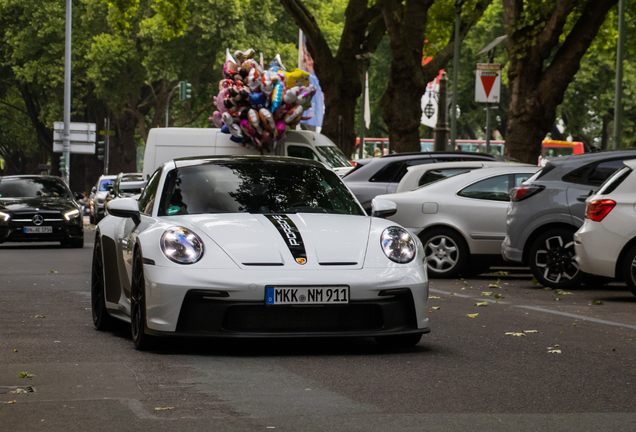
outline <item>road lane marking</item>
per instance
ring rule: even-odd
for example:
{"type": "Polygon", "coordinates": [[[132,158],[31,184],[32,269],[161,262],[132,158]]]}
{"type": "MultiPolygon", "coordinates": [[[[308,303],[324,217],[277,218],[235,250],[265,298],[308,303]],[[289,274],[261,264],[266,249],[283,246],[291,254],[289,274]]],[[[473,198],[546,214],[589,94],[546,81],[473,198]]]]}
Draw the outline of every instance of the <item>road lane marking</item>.
{"type": "MultiPolygon", "coordinates": [[[[592,322],[616,326],[633,329],[636,329],[636,325],[631,325],[610,321],[564,312],[532,306],[520,305],[514,305],[515,307],[549,313],[560,315],[592,322]]],[[[509,302],[498,301],[484,298],[482,297],[476,297],[439,290],[433,289],[428,289],[431,292],[450,295],[465,298],[472,298],[479,301],[485,301],[490,303],[509,304],[509,302]]]]}

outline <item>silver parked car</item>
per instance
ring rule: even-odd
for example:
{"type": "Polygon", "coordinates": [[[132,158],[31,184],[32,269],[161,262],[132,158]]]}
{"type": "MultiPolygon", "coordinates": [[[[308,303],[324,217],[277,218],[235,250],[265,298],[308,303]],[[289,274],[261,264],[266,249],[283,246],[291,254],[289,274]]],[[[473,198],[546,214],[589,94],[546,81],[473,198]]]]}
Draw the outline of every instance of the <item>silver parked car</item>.
{"type": "Polygon", "coordinates": [[[507,217],[507,235],[502,246],[503,258],[510,262],[528,264],[534,276],[542,285],[554,288],[563,289],[579,285],[585,276],[574,259],[575,253],[573,235],[583,224],[587,197],[593,194],[605,180],[618,169],[624,166],[623,161],[636,158],[636,151],[612,151],[560,157],[549,160],[546,166],[523,184],[511,191],[511,202],[507,217]]]}
{"type": "Polygon", "coordinates": [[[423,243],[430,277],[443,278],[451,278],[463,274],[478,274],[501,261],[500,249],[505,233],[505,222],[510,190],[534,174],[540,167],[520,164],[505,164],[505,166],[478,169],[453,176],[408,192],[378,196],[373,201],[374,215],[383,216],[405,227],[418,236],[423,243]],[[390,215],[390,207],[394,202],[394,214],[390,215]]]}
{"type": "Polygon", "coordinates": [[[91,190],[91,193],[89,197],[89,204],[90,210],[89,219],[91,224],[97,224],[104,216],[104,202],[109,190],[113,185],[118,175],[101,175],[98,180],[91,190]]]}

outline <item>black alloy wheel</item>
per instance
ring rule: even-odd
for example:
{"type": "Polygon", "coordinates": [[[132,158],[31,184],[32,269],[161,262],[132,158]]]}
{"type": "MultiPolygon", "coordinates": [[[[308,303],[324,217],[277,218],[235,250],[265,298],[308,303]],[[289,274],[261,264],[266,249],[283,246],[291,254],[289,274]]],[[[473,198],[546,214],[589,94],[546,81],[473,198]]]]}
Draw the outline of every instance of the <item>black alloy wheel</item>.
{"type": "Polygon", "coordinates": [[[533,243],[530,249],[529,256],[529,263],[531,271],[540,284],[544,286],[556,289],[567,289],[579,286],[585,275],[579,268],[574,258],[575,254],[573,235],[575,230],[564,228],[554,228],[540,235],[533,243]]]}
{"type": "Polygon", "coordinates": [[[154,338],[146,333],[146,316],[145,293],[145,279],[143,269],[143,261],[141,253],[138,248],[135,253],[133,263],[131,295],[131,333],[135,349],[142,351],[152,349],[154,338]]]}
{"type": "Polygon", "coordinates": [[[623,276],[629,290],[636,296],[636,245],[634,245],[627,254],[627,255],[623,264],[623,276]]]}
{"type": "Polygon", "coordinates": [[[106,308],[104,295],[105,291],[103,259],[99,234],[96,238],[93,255],[91,278],[91,305],[93,322],[96,329],[101,331],[110,329],[113,323],[113,319],[108,313],[106,308]]]}
{"type": "Polygon", "coordinates": [[[424,249],[428,271],[428,275],[432,278],[453,278],[458,277],[465,270],[469,260],[469,248],[462,236],[450,229],[446,228],[435,228],[420,236],[424,249]]]}

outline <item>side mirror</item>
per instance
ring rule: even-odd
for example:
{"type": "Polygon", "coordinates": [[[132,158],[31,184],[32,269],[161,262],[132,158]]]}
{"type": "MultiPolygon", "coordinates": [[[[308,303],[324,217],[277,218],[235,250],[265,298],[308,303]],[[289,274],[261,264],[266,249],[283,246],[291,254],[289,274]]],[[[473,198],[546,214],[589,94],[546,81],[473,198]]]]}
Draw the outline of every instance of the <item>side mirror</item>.
{"type": "Polygon", "coordinates": [[[93,194],[97,192],[97,189],[94,185],[91,190],[91,194],[92,192],[93,194]]]}
{"type": "Polygon", "coordinates": [[[388,200],[375,198],[372,202],[372,217],[386,218],[391,216],[397,213],[397,205],[395,202],[388,200]]]}
{"type": "Polygon", "coordinates": [[[107,209],[109,214],[118,217],[127,218],[131,218],[137,226],[141,221],[138,203],[136,200],[129,198],[122,198],[114,200],[107,202],[107,209]]]}
{"type": "Polygon", "coordinates": [[[76,200],[80,200],[84,199],[84,194],[79,192],[75,192],[74,195],[74,196],[76,200]]]}

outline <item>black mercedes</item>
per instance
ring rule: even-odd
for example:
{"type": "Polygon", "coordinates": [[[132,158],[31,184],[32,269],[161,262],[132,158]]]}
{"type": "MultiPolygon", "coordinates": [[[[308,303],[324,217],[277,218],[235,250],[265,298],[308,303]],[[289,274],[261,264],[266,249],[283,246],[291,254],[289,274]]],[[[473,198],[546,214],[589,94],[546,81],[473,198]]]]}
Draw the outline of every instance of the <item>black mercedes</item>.
{"type": "Polygon", "coordinates": [[[9,242],[55,242],[59,241],[62,245],[77,248],[83,247],[83,218],[81,207],[74,198],[73,194],[61,178],[52,176],[26,175],[0,177],[0,243],[9,242]]]}

